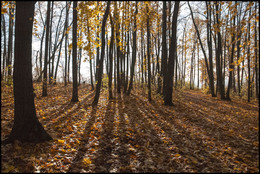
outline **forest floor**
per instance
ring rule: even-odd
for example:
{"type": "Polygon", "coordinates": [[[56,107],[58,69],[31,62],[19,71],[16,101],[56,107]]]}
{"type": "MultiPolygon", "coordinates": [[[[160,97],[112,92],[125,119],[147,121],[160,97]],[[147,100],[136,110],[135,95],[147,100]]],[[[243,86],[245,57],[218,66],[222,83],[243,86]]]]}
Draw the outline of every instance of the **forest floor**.
{"type": "MultiPolygon", "coordinates": [[[[79,102],[71,104],[72,84],[65,87],[61,83],[54,86],[48,86],[48,97],[41,97],[41,84],[34,84],[36,95],[35,101],[37,116],[47,132],[53,137],[52,141],[37,144],[21,143],[17,141],[13,144],[1,145],[1,172],[77,172],[83,173],[88,172],[194,172],[259,172],[259,104],[255,101],[248,103],[244,100],[222,101],[198,90],[182,90],[174,91],[173,98],[174,106],[164,106],[162,98],[158,95],[153,95],[153,101],[149,104],[146,93],[141,90],[133,90],[131,96],[118,95],[112,100],[108,100],[108,90],[102,90],[98,105],[93,109],[91,105],[95,94],[88,85],[79,85],[79,102]]],[[[1,124],[1,141],[12,131],[14,112],[13,92],[11,87],[2,87],[1,124]]]]}

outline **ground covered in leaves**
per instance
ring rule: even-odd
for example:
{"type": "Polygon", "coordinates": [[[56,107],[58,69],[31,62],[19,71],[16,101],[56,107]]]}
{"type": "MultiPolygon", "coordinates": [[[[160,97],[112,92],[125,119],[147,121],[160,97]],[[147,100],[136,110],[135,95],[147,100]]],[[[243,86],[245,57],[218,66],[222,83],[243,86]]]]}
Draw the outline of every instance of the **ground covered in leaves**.
{"type": "MultiPolygon", "coordinates": [[[[118,95],[112,100],[108,100],[108,91],[103,89],[97,108],[91,106],[95,92],[87,85],[79,85],[79,102],[71,104],[72,84],[65,87],[61,83],[54,86],[48,86],[48,97],[41,97],[41,84],[34,84],[36,95],[35,101],[38,119],[44,126],[45,130],[53,137],[53,141],[37,144],[23,143],[17,142],[7,145],[1,145],[1,172],[112,172],[259,172],[259,107],[257,102],[248,103],[242,100],[224,101],[214,98],[197,90],[174,91],[174,106],[163,106],[163,102],[159,95],[153,95],[153,101],[149,104],[146,93],[140,90],[134,90],[130,96],[118,95]]],[[[2,87],[1,124],[1,141],[10,133],[13,124],[14,108],[12,87],[2,87]]]]}

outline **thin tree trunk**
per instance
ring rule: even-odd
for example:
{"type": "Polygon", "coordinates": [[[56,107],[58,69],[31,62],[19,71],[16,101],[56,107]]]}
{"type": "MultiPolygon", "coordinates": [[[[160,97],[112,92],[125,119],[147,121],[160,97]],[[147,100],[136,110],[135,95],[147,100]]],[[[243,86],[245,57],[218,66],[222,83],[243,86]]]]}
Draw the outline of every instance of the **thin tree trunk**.
{"type": "MultiPolygon", "coordinates": [[[[193,22],[193,23],[195,27],[198,38],[202,49],[202,53],[203,51],[206,66],[209,79],[209,84],[212,97],[216,97],[214,90],[214,80],[213,71],[213,67],[211,68],[208,67],[208,62],[207,58],[206,53],[201,40],[199,31],[196,24],[195,23],[193,13],[189,3],[188,1],[188,5],[190,9],[193,22]]],[[[210,60],[213,58],[209,56],[210,57],[209,61],[210,60]]],[[[211,60],[210,63],[211,65],[211,60]]]]}
{"type": "Polygon", "coordinates": [[[3,30],[4,42],[3,57],[3,64],[2,79],[0,80],[4,80],[6,76],[6,65],[7,59],[6,44],[6,27],[4,14],[1,14],[2,19],[1,22],[3,25],[3,30]]]}
{"type": "Polygon", "coordinates": [[[120,93],[121,91],[121,86],[120,71],[120,53],[119,38],[120,37],[119,28],[120,27],[119,24],[119,15],[117,9],[117,2],[115,2],[115,15],[116,21],[115,19],[116,23],[116,39],[117,55],[117,93],[120,93]]]}
{"type": "MultiPolygon", "coordinates": [[[[251,81],[250,77],[251,79],[250,74],[250,45],[246,46],[248,47],[247,53],[248,67],[248,102],[250,102],[250,93],[251,81]]],[[[250,28],[251,24],[250,26],[250,21],[249,19],[248,26],[248,38],[247,42],[248,41],[247,43],[250,43],[250,32],[251,26],[250,28]]],[[[251,9],[250,7],[249,14],[249,18],[251,15],[251,9]]]]}
{"type": "MultiPolygon", "coordinates": [[[[259,66],[258,57],[257,52],[258,54],[257,39],[257,21],[255,20],[254,26],[255,36],[254,41],[255,39],[254,46],[255,62],[255,75],[256,73],[255,77],[255,81],[256,93],[256,97],[258,100],[259,103],[259,78],[258,80],[259,76],[259,66]]],[[[255,3],[255,18],[257,18],[257,3],[255,3]]]]}
{"type": "MultiPolygon", "coordinates": [[[[231,87],[233,83],[232,81],[234,68],[233,61],[234,54],[235,42],[235,35],[234,30],[231,38],[232,45],[231,49],[231,53],[229,65],[229,79],[228,86],[227,90],[226,97],[227,100],[231,100],[230,97],[230,93],[231,87]]],[[[233,28],[235,25],[235,17],[234,15],[233,24],[233,28]]],[[[218,10],[217,8],[216,10],[218,10]]]]}
{"type": "Polygon", "coordinates": [[[64,45],[65,49],[65,74],[64,85],[67,86],[67,80],[68,74],[67,70],[68,64],[68,55],[67,57],[68,53],[68,48],[67,50],[68,42],[68,32],[67,34],[68,25],[69,13],[70,3],[68,4],[67,0],[66,3],[66,14],[65,23],[64,25],[66,26],[64,26],[66,34],[65,32],[65,47],[64,45]]]}
{"type": "Polygon", "coordinates": [[[7,84],[10,85],[11,85],[11,81],[12,69],[12,60],[13,44],[13,29],[14,21],[13,17],[14,19],[14,14],[13,1],[10,1],[10,5],[11,7],[9,9],[9,29],[8,46],[8,54],[7,63],[8,75],[8,79],[7,84]]]}
{"type": "Polygon", "coordinates": [[[136,17],[137,19],[138,10],[137,1],[135,4],[134,24],[133,35],[133,43],[132,58],[132,63],[130,73],[131,73],[130,76],[130,80],[128,89],[127,94],[128,95],[130,95],[131,91],[133,87],[133,81],[134,73],[136,58],[136,41],[137,37],[136,39],[137,28],[136,17]]]}
{"type": "Polygon", "coordinates": [[[113,99],[112,88],[112,79],[113,63],[113,59],[112,55],[113,56],[114,40],[114,23],[112,18],[110,14],[111,29],[112,27],[111,32],[111,36],[109,50],[109,70],[108,74],[109,80],[108,87],[109,85],[109,99],[113,99]]]}
{"type": "MultiPolygon", "coordinates": [[[[50,13],[51,13],[50,20],[49,36],[49,51],[48,53],[49,57],[48,55],[49,61],[49,65],[48,63],[49,67],[49,84],[53,83],[52,82],[53,75],[52,74],[52,70],[51,68],[53,67],[51,63],[51,59],[52,61],[51,57],[52,43],[52,27],[53,13],[53,9],[54,1],[51,1],[52,5],[50,13]]],[[[53,61],[52,63],[54,63],[53,61]]]]}
{"type": "Polygon", "coordinates": [[[46,22],[46,30],[45,45],[45,50],[44,65],[44,74],[43,81],[42,92],[42,96],[45,97],[47,96],[47,62],[48,56],[49,36],[49,27],[50,21],[49,23],[50,19],[50,1],[48,1],[47,13],[46,22]]]}
{"type": "Polygon", "coordinates": [[[98,73],[97,83],[96,88],[96,92],[93,103],[92,102],[92,106],[96,106],[98,103],[100,92],[101,84],[102,80],[103,68],[103,62],[105,50],[105,33],[106,19],[107,21],[110,5],[110,0],[109,2],[108,0],[107,5],[104,16],[103,17],[101,32],[101,42],[102,40],[101,47],[101,56],[99,62],[99,66],[100,66],[97,73],[98,73]]]}
{"type": "Polygon", "coordinates": [[[146,62],[148,62],[147,67],[148,65],[148,101],[150,102],[152,101],[151,94],[151,72],[150,57],[150,28],[149,24],[150,26],[149,22],[150,18],[149,20],[150,16],[148,15],[149,13],[148,4],[146,4],[147,14],[147,57],[148,61],[146,62]]]}

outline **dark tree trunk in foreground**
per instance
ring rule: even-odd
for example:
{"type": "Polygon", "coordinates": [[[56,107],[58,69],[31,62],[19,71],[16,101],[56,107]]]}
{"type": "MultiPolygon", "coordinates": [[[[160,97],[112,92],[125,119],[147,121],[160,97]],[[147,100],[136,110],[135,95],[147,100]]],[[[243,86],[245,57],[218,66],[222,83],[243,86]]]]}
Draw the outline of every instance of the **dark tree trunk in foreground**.
{"type": "Polygon", "coordinates": [[[73,65],[73,87],[72,100],[70,101],[74,102],[78,102],[78,93],[77,76],[77,11],[76,9],[77,5],[77,1],[73,1],[73,45],[72,49],[73,65]]]}
{"type": "Polygon", "coordinates": [[[32,74],[32,62],[31,64],[32,56],[31,54],[32,50],[32,30],[34,14],[34,5],[36,1],[17,1],[16,5],[15,42],[15,48],[14,71],[14,107],[14,124],[10,135],[4,143],[9,143],[18,140],[22,142],[31,142],[36,143],[46,141],[52,139],[50,135],[46,133],[43,127],[36,116],[36,112],[35,108],[33,91],[32,74]]]}
{"type": "Polygon", "coordinates": [[[103,68],[103,62],[105,50],[105,31],[106,19],[107,21],[110,5],[110,1],[108,1],[107,4],[106,10],[103,18],[101,32],[102,45],[101,46],[101,56],[98,64],[99,66],[99,68],[97,74],[97,79],[96,92],[93,103],[91,104],[94,106],[96,106],[98,103],[100,92],[101,84],[102,80],[103,68]]]}

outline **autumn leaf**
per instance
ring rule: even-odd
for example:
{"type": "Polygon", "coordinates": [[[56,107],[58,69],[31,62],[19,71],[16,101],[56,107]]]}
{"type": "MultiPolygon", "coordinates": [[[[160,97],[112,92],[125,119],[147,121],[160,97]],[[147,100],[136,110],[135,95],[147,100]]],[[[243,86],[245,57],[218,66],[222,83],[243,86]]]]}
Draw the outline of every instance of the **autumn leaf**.
{"type": "Polygon", "coordinates": [[[92,163],[90,159],[88,158],[83,158],[83,162],[86,166],[92,163]]]}

